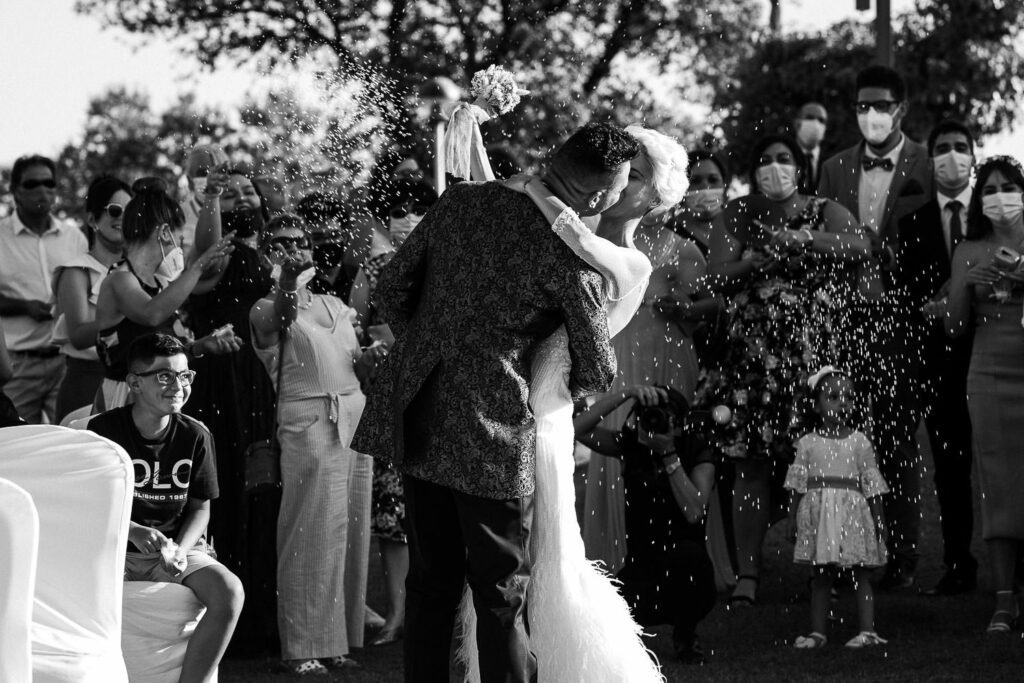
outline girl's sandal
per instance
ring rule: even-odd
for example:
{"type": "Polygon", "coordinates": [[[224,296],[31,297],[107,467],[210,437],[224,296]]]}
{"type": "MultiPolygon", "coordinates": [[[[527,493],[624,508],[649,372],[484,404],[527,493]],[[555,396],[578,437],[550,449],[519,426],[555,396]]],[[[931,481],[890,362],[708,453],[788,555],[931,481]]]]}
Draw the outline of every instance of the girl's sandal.
{"type": "Polygon", "coordinates": [[[828,640],[826,636],[817,632],[813,632],[807,636],[800,636],[795,639],[793,646],[796,649],[818,649],[827,645],[828,640]]]}

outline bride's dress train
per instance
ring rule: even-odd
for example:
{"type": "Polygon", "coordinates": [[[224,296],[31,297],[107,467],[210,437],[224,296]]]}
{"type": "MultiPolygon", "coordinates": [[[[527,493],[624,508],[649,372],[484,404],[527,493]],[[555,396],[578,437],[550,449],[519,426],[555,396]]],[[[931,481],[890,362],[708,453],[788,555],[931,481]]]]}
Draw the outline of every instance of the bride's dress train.
{"type": "MultiPolygon", "coordinates": [[[[532,570],[527,602],[531,647],[538,660],[538,679],[543,683],[640,683],[665,681],[654,658],[640,638],[642,629],[633,619],[627,604],[615,588],[615,579],[586,557],[575,509],[573,404],[568,385],[571,363],[567,335],[563,326],[536,348],[531,367],[530,404],[535,416],[537,432],[536,484],[531,542],[532,570]]],[[[642,299],[651,265],[641,253],[597,238],[568,210],[552,226],[574,252],[605,275],[611,297],[609,307],[609,329],[613,336],[625,326],[642,299]]],[[[463,600],[457,657],[470,681],[479,681],[475,642],[475,618],[468,588],[463,600]]]]}

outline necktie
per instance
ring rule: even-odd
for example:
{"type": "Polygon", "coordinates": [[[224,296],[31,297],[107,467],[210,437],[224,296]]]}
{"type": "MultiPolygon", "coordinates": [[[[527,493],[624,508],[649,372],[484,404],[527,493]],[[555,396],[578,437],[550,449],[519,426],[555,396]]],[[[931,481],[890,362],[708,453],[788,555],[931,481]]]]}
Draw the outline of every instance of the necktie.
{"type": "Polygon", "coordinates": [[[964,239],[961,216],[960,212],[963,206],[961,202],[957,200],[953,200],[947,203],[946,208],[951,212],[950,223],[950,256],[954,252],[956,247],[964,239]]]}
{"type": "Polygon", "coordinates": [[[862,160],[863,170],[868,171],[875,168],[879,168],[887,172],[892,172],[894,169],[894,164],[892,160],[888,158],[882,158],[870,157],[865,155],[862,160]]]}

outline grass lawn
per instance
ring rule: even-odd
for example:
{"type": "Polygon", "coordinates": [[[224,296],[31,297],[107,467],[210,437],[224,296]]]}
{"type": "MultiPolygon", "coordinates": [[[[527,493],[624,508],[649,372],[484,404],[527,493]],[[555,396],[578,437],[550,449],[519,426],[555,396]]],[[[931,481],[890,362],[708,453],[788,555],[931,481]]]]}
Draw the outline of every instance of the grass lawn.
{"type": "MultiPolygon", "coordinates": [[[[792,548],[775,528],[769,534],[758,604],[751,608],[728,610],[723,597],[700,628],[701,638],[711,657],[705,667],[682,666],[673,660],[669,627],[658,628],[649,645],[661,662],[668,681],[806,681],[823,679],[859,681],[1024,681],[1024,638],[1019,631],[998,637],[983,634],[992,610],[992,597],[987,587],[987,559],[982,542],[975,540],[975,555],[981,563],[979,591],[963,597],[927,598],[911,593],[877,593],[877,630],[890,644],[865,651],[848,651],[841,645],[856,633],[856,609],[852,594],[845,591],[835,612],[828,648],[820,651],[795,651],[790,644],[795,637],[810,630],[805,571],[791,563],[792,548]]],[[[368,648],[352,653],[362,666],[359,671],[314,679],[373,683],[402,682],[401,643],[381,648],[368,648]]],[[[934,492],[926,494],[919,575],[922,585],[929,586],[941,575],[941,540],[934,492]]],[[[300,678],[278,672],[276,660],[228,659],[221,666],[220,681],[284,681],[300,678]]],[[[383,612],[383,597],[379,564],[373,556],[371,563],[369,604],[383,612]]],[[[932,485],[931,473],[926,474],[926,490],[932,485]]],[[[925,452],[925,461],[930,467],[930,456],[925,452]]]]}

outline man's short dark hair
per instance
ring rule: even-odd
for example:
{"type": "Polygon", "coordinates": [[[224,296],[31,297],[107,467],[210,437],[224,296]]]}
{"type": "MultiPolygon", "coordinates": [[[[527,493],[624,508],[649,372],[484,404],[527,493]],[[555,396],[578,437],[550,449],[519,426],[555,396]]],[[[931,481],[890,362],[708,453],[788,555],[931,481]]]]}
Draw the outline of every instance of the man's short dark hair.
{"type": "Polygon", "coordinates": [[[35,166],[44,166],[48,168],[56,180],[56,163],[51,159],[41,155],[27,155],[18,158],[14,163],[11,170],[10,183],[10,189],[12,192],[20,186],[22,177],[25,171],[29,168],[35,166]]]}
{"type": "Polygon", "coordinates": [[[637,156],[640,150],[640,143],[636,138],[618,127],[604,123],[588,123],[572,134],[552,156],[552,165],[584,180],[601,181],[637,156]]]}
{"type": "Polygon", "coordinates": [[[974,139],[972,133],[964,123],[960,121],[952,119],[947,119],[942,121],[933,128],[929,134],[927,145],[929,156],[934,156],[934,146],[938,137],[943,134],[956,133],[964,135],[967,139],[972,155],[974,152],[974,139]]]}
{"type": "Polygon", "coordinates": [[[883,65],[871,65],[858,73],[856,80],[856,88],[858,92],[865,88],[875,88],[888,89],[896,102],[902,102],[906,95],[906,88],[904,80],[900,74],[891,68],[883,65]]]}
{"type": "Polygon", "coordinates": [[[128,369],[133,372],[141,366],[148,367],[158,358],[165,357],[171,357],[181,354],[186,354],[186,349],[183,343],[177,338],[171,335],[160,333],[150,333],[138,337],[129,344],[126,354],[128,369]]]}

